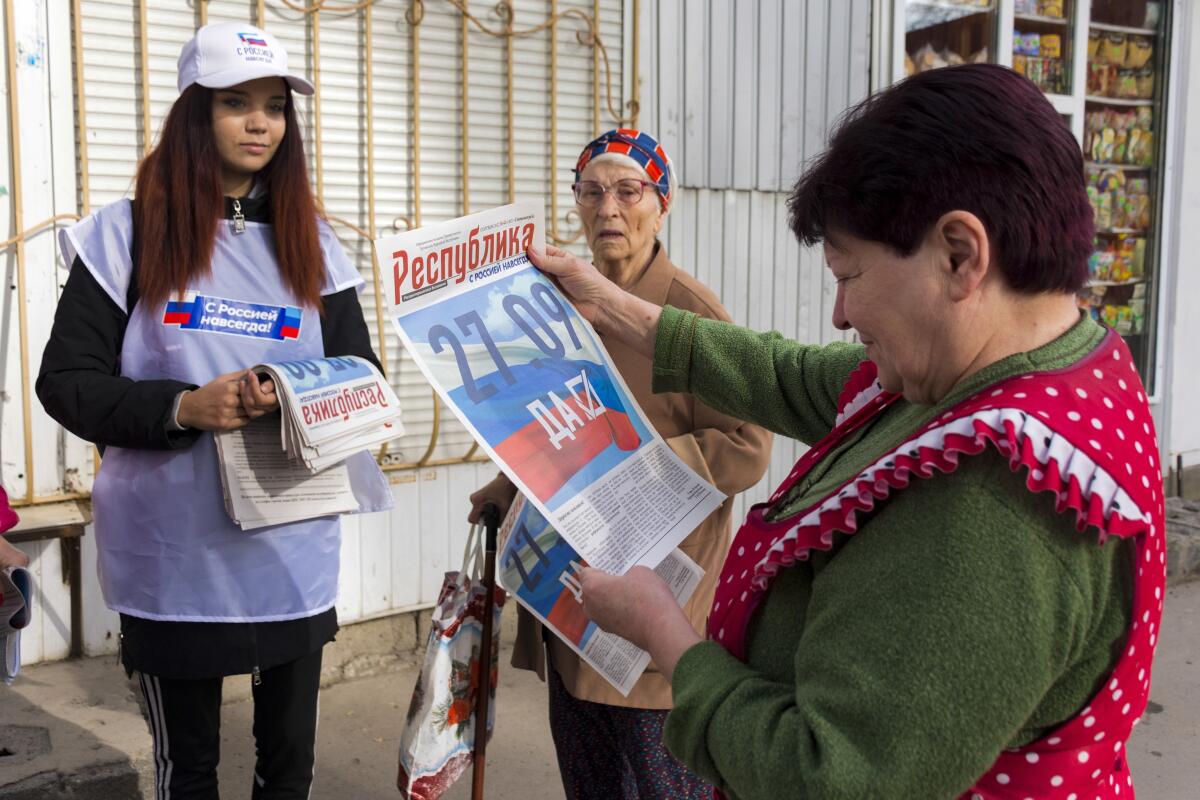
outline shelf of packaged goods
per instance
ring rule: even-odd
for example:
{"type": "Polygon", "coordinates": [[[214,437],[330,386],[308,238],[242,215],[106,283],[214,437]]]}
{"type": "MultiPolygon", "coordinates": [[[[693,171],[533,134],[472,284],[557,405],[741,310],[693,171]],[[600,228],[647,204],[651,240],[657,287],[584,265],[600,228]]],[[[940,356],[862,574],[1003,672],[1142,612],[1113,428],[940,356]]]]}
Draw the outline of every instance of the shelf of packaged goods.
{"type": "Polygon", "coordinates": [[[1138,277],[1123,281],[1109,281],[1091,280],[1087,283],[1088,288],[1104,288],[1136,285],[1145,282],[1145,277],[1138,277]]]}
{"type": "Polygon", "coordinates": [[[964,18],[984,14],[988,14],[994,11],[994,5],[979,6],[932,0],[909,0],[906,6],[905,32],[909,34],[964,18]]]}
{"type": "Polygon", "coordinates": [[[1148,106],[1153,106],[1156,102],[1151,99],[1135,99],[1113,98],[1089,95],[1085,98],[1087,103],[1129,107],[1148,106]]]}
{"type": "Polygon", "coordinates": [[[1109,228],[1107,229],[1098,229],[1095,231],[1096,235],[1105,236],[1144,236],[1148,233],[1146,229],[1128,228],[1109,228]]]}
{"type": "Polygon", "coordinates": [[[1155,36],[1159,33],[1156,29],[1114,25],[1103,23],[1091,22],[1088,27],[1093,30],[1150,36],[1155,36]]]}
{"type": "Polygon", "coordinates": [[[956,11],[965,11],[973,14],[993,11],[994,4],[990,2],[985,5],[963,2],[956,3],[951,0],[908,0],[905,6],[956,11]]]}
{"type": "Polygon", "coordinates": [[[1069,20],[1062,18],[1052,17],[1033,14],[1019,14],[1014,14],[1014,20],[1017,22],[1024,22],[1051,25],[1065,27],[1069,25],[1069,20]]]}
{"type": "Polygon", "coordinates": [[[1093,170],[1112,170],[1142,172],[1154,171],[1154,166],[1089,161],[1085,161],[1085,168],[1093,170]]]}

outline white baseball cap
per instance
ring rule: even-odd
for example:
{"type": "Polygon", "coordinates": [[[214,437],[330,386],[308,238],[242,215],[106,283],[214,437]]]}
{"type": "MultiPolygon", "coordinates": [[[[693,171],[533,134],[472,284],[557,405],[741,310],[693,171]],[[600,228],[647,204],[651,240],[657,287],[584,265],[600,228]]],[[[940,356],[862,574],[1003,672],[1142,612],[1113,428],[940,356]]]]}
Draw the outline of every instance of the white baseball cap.
{"type": "Polygon", "coordinates": [[[179,58],[177,84],[180,93],[193,83],[213,89],[226,88],[258,78],[278,76],[284,78],[295,92],[305,95],[314,95],[314,86],[306,79],[288,72],[286,51],[275,37],[252,25],[240,23],[213,23],[200,28],[192,39],[185,44],[179,58]]]}

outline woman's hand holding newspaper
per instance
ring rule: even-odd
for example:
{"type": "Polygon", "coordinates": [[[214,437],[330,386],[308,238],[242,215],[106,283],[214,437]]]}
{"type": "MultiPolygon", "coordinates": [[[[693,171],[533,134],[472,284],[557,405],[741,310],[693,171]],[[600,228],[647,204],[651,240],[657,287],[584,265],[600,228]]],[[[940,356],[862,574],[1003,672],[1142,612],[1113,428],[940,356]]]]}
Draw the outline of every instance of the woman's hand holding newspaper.
{"type": "Polygon", "coordinates": [[[239,370],[218,377],[198,389],[186,392],[180,401],[175,420],[182,426],[212,431],[235,430],[242,427],[252,420],[278,410],[280,406],[273,381],[269,379],[261,381],[252,370],[239,370]]]}
{"type": "Polygon", "coordinates": [[[618,635],[649,653],[663,675],[669,681],[678,660],[687,649],[701,641],[666,582],[653,570],[643,566],[635,566],[622,576],[615,576],[594,568],[585,567],[579,571],[585,613],[604,631],[618,635]]]}
{"type": "Polygon", "coordinates": [[[254,370],[247,370],[240,386],[240,395],[243,408],[251,420],[278,410],[280,406],[274,383],[270,378],[260,381],[254,370]]]}
{"type": "Polygon", "coordinates": [[[218,377],[197,389],[186,392],[180,400],[175,420],[183,427],[212,431],[235,430],[246,425],[250,419],[241,399],[241,382],[247,370],[239,370],[218,377]]]}

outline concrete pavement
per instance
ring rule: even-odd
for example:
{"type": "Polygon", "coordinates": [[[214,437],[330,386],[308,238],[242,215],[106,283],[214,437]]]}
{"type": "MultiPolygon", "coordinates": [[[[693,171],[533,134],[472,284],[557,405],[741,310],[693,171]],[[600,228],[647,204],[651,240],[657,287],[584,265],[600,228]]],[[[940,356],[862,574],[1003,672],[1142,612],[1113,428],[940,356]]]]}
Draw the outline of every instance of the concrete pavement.
{"type": "MultiPolygon", "coordinates": [[[[323,690],[318,737],[318,761],[312,799],[396,800],[397,746],[417,673],[414,668],[392,674],[343,683],[323,690]]],[[[559,798],[563,796],[548,730],[545,687],[534,674],[509,668],[508,636],[501,657],[500,682],[497,692],[497,718],[485,774],[488,800],[559,798]]],[[[242,701],[223,707],[223,737],[220,779],[230,798],[248,797],[254,761],[253,743],[248,734],[252,721],[252,703],[242,701]]],[[[469,770],[445,796],[445,800],[470,800],[471,775],[469,770]]],[[[505,616],[515,616],[515,603],[506,607],[505,616]]]]}
{"type": "MultiPolygon", "coordinates": [[[[17,685],[0,691],[0,730],[10,731],[3,745],[19,752],[0,758],[0,800],[136,800],[150,797],[150,741],[130,689],[113,658],[49,664],[26,670],[17,685]]],[[[1200,797],[1200,599],[1200,581],[1169,588],[1163,634],[1157,657],[1151,706],[1127,748],[1141,798],[1183,800],[1200,797]]],[[[314,800],[392,800],[398,796],[395,789],[396,753],[402,722],[416,674],[415,666],[405,665],[390,674],[342,682],[323,690],[314,800]]],[[[546,722],[545,687],[532,674],[507,668],[507,646],[502,662],[496,733],[489,751],[487,782],[489,800],[522,800],[563,797],[546,722]]],[[[248,798],[254,757],[251,734],[252,706],[246,699],[249,679],[238,679],[231,688],[232,700],[224,706],[221,780],[225,799],[248,798]]],[[[447,794],[447,800],[464,800],[470,796],[469,774],[447,794]]]]}
{"type": "Polygon", "coordinates": [[[1161,640],[1156,654],[1149,706],[1129,743],[1127,751],[1139,797],[1155,800],[1180,800],[1200,798],[1200,581],[1168,587],[1165,601],[1161,640]]]}
{"type": "MultiPolygon", "coordinates": [[[[1157,656],[1149,709],[1130,741],[1128,752],[1139,797],[1151,800],[1193,800],[1200,797],[1200,659],[1200,581],[1168,588],[1162,639],[1157,656]]],[[[317,798],[360,798],[364,800],[394,800],[396,745],[415,674],[399,674],[350,682],[329,688],[323,697],[320,736],[320,759],[313,796],[317,798]]],[[[544,687],[533,674],[507,669],[507,653],[502,664],[497,723],[486,774],[489,800],[521,800],[563,797],[547,732],[544,687]]],[[[245,785],[253,762],[245,735],[227,737],[221,779],[230,786],[245,785]]],[[[251,711],[248,704],[225,708],[228,730],[248,729],[251,711]]],[[[470,797],[469,774],[447,796],[448,800],[464,800],[470,797]]]]}

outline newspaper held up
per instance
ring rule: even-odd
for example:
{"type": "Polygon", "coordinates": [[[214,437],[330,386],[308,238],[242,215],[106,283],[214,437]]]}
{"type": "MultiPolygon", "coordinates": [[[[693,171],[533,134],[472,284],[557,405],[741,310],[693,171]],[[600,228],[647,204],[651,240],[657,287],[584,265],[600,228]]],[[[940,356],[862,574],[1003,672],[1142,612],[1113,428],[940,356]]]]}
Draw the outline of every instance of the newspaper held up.
{"type": "Polygon", "coordinates": [[[360,357],[329,357],[258,365],[252,369],[261,379],[273,380],[280,407],[279,412],[266,415],[237,430],[220,432],[215,436],[226,508],[232,519],[245,530],[358,510],[345,459],[403,434],[398,398],[374,365],[360,357]]]}
{"type": "MultiPolygon", "coordinates": [[[[518,494],[499,532],[497,576],[501,585],[624,696],[628,695],[650,661],[649,654],[621,637],[603,631],[585,615],[576,572],[588,563],[550,525],[534,506],[518,494]]],[[[676,547],[654,569],[668,583],[680,607],[688,601],[702,578],[703,569],[676,547]]]]}
{"type": "Polygon", "coordinates": [[[420,369],[459,420],[566,542],[591,565],[619,575],[636,565],[655,567],[724,500],[721,493],[678,459],[641,411],[592,327],[552,283],[525,257],[529,247],[545,247],[542,202],[528,200],[375,241],[379,267],[387,280],[391,317],[398,335],[420,369]]]}

